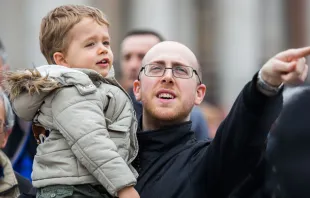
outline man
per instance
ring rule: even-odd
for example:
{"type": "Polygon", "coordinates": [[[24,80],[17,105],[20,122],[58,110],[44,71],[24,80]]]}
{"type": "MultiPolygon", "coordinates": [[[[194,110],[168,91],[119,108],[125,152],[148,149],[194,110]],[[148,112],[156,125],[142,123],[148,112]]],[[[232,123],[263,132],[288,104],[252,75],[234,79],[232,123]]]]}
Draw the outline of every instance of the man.
{"type": "MultiPolygon", "coordinates": [[[[21,193],[25,194],[32,190],[32,186],[30,181],[24,178],[14,171],[11,163],[9,158],[0,150],[0,197],[8,197],[17,198],[21,193]]],[[[6,144],[14,123],[14,115],[9,101],[3,91],[0,91],[0,121],[1,125],[0,130],[0,148],[3,149],[6,144]]]]}
{"type": "MultiPolygon", "coordinates": [[[[155,31],[147,30],[134,30],[127,33],[121,45],[121,76],[120,83],[129,94],[133,102],[137,117],[139,121],[141,116],[142,111],[142,107],[141,103],[136,101],[133,93],[132,86],[133,82],[137,79],[143,58],[149,49],[158,43],[164,40],[162,36],[155,31]]],[[[200,108],[195,106],[191,114],[192,126],[193,131],[195,131],[196,138],[199,140],[208,139],[208,129],[206,121],[204,118],[200,108]]]]}
{"type": "Polygon", "coordinates": [[[282,84],[301,83],[306,79],[308,67],[303,57],[310,54],[310,47],[285,51],[270,59],[244,88],[235,102],[230,112],[219,128],[213,142],[197,141],[193,138],[193,134],[190,130],[191,124],[189,117],[190,112],[194,105],[199,105],[202,101],[206,91],[206,86],[201,83],[201,73],[199,64],[194,54],[185,46],[176,42],[167,41],[159,43],[149,50],[143,60],[138,80],[134,82],[134,92],[137,99],[143,103],[143,113],[142,122],[140,126],[141,130],[137,133],[140,151],[134,165],[140,174],[136,188],[141,198],[170,197],[180,198],[187,197],[210,197],[223,198],[228,196],[246,177],[256,166],[262,157],[265,146],[265,141],[270,128],[280,111],[282,102],[282,84]]]}
{"type": "MultiPolygon", "coordinates": [[[[16,115],[15,119],[16,121],[14,124],[12,131],[12,135],[8,138],[8,143],[5,148],[3,148],[4,153],[9,157],[13,166],[15,171],[16,171],[26,178],[31,179],[32,165],[33,160],[36,150],[37,145],[35,140],[32,134],[31,130],[29,130],[30,126],[29,122],[26,122],[20,119],[16,115]]],[[[6,52],[6,50],[0,39],[0,71],[5,71],[9,71],[9,65],[7,61],[8,55],[6,52]]],[[[2,80],[2,76],[0,76],[0,80],[2,80]]],[[[2,87],[0,87],[0,90],[2,90],[2,87]]],[[[4,73],[1,72],[0,75],[4,73]]]]}

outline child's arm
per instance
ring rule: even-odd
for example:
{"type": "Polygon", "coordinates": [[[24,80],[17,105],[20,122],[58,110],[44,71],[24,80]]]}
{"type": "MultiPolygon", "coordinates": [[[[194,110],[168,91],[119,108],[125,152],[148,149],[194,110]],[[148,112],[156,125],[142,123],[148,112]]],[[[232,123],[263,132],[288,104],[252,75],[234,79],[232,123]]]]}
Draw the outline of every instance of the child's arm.
{"type": "Polygon", "coordinates": [[[117,192],[127,186],[133,186],[137,183],[135,177],[127,165],[127,164],[119,154],[116,146],[109,136],[106,126],[105,117],[103,111],[103,106],[105,98],[102,97],[98,91],[81,94],[75,86],[61,89],[55,96],[52,103],[53,119],[54,124],[66,139],[76,157],[88,170],[107,190],[112,195],[117,196],[117,192]]]}

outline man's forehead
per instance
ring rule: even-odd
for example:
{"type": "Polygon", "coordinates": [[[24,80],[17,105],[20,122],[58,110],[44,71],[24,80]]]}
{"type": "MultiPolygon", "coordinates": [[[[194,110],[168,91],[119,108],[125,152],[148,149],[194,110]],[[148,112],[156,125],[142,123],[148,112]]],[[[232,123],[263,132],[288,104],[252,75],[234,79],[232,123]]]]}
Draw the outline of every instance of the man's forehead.
{"type": "Polygon", "coordinates": [[[126,52],[127,51],[131,50],[144,51],[144,53],[145,53],[155,45],[160,42],[159,41],[158,38],[153,35],[134,35],[127,37],[122,43],[122,51],[126,52]]]}
{"type": "Polygon", "coordinates": [[[174,54],[170,53],[171,54],[166,54],[162,53],[164,54],[159,54],[158,56],[154,56],[154,57],[147,60],[146,64],[151,63],[159,63],[174,64],[179,64],[187,66],[192,66],[194,63],[190,61],[182,56],[178,54],[174,54]]]}
{"type": "Polygon", "coordinates": [[[185,46],[179,43],[175,42],[169,42],[163,42],[159,44],[158,44],[149,50],[145,57],[144,62],[146,64],[153,62],[159,61],[168,62],[166,61],[173,62],[179,62],[189,66],[194,66],[198,65],[197,60],[195,56],[191,50],[185,46]]]}

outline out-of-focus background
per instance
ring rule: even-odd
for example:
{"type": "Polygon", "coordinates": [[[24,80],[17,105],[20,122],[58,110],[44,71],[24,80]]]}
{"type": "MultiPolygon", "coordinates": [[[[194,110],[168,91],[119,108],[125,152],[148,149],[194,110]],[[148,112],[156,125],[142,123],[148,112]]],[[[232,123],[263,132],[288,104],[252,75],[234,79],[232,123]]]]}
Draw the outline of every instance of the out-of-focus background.
{"type": "Polygon", "coordinates": [[[0,0],[0,37],[6,47],[9,56],[8,60],[12,69],[25,68],[47,64],[39,49],[39,28],[42,17],[49,11],[57,6],[64,4],[84,4],[100,8],[108,17],[111,24],[110,33],[112,37],[112,47],[115,57],[115,65],[117,70],[119,63],[119,54],[121,41],[126,32],[134,28],[148,28],[159,32],[168,40],[180,41],[190,47],[197,56],[203,68],[203,81],[207,86],[208,90],[206,99],[209,103],[217,105],[224,109],[229,109],[240,90],[244,85],[262,65],[265,61],[276,53],[285,49],[310,45],[310,1],[306,0],[182,0],[21,0],[0,0]]]}

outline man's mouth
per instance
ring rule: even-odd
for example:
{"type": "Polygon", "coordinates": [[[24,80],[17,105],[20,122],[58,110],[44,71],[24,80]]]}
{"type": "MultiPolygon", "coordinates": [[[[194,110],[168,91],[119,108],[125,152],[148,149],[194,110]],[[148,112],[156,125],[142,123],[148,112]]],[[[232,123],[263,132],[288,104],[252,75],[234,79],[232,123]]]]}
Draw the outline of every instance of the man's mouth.
{"type": "Polygon", "coordinates": [[[157,95],[158,98],[163,99],[169,99],[167,100],[171,99],[174,99],[175,97],[175,96],[169,93],[161,93],[157,95]]]}

